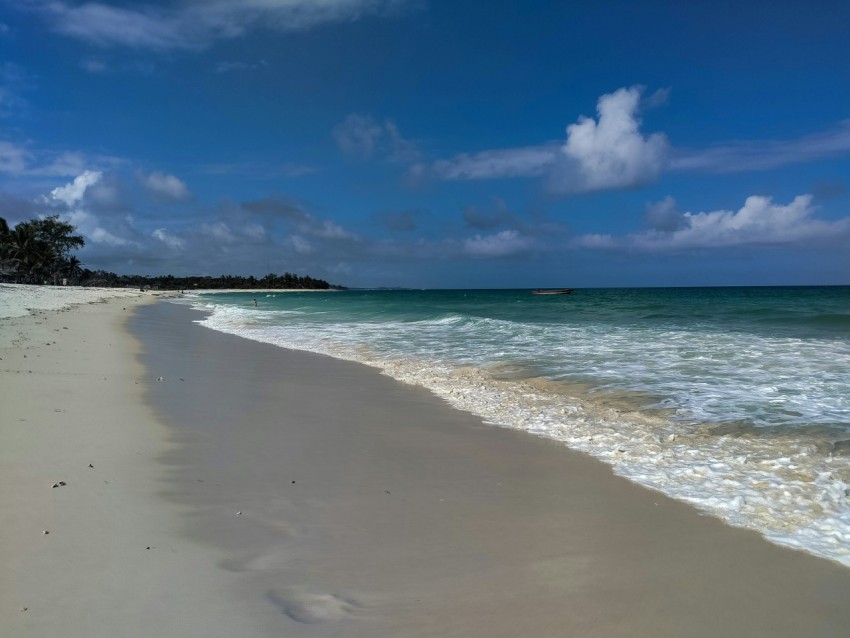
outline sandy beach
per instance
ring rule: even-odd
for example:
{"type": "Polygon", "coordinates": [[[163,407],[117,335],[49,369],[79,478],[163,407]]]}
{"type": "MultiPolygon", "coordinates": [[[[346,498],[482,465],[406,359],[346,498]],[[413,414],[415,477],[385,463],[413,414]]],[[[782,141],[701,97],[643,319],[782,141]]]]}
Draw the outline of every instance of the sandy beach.
{"type": "Polygon", "coordinates": [[[197,326],[201,312],[139,294],[86,298],[70,309],[66,299],[38,304],[45,287],[23,291],[24,307],[45,309],[0,320],[0,506],[6,514],[0,537],[0,635],[13,637],[186,636],[402,637],[627,636],[844,636],[850,623],[850,568],[768,543],[753,532],[731,528],[685,505],[616,477],[607,466],[554,442],[483,424],[479,418],[453,409],[424,389],[401,384],[366,366],[253,342],[197,326]]]}

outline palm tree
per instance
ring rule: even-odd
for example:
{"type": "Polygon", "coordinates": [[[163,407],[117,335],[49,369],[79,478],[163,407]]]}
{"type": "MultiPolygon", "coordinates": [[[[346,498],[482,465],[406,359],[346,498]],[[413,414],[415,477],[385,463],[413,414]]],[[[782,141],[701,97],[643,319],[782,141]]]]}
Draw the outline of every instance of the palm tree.
{"type": "Polygon", "coordinates": [[[36,231],[31,225],[23,223],[17,225],[14,229],[8,232],[6,244],[5,257],[14,264],[18,272],[28,280],[41,281],[43,277],[51,272],[52,267],[56,260],[56,253],[51,244],[39,238],[36,231]]]}
{"type": "Polygon", "coordinates": [[[69,275],[74,276],[80,274],[80,261],[70,254],[71,249],[84,247],[85,241],[81,235],[74,235],[76,228],[70,223],[61,221],[57,215],[20,222],[11,231],[5,219],[0,218],[0,269],[7,271],[11,270],[30,282],[41,282],[52,278],[54,285],[59,274],[70,268],[69,275]]]}
{"type": "Polygon", "coordinates": [[[9,238],[10,230],[7,222],[4,218],[0,217],[0,261],[4,260],[6,255],[9,238]]]}
{"type": "Polygon", "coordinates": [[[72,255],[64,262],[62,271],[67,277],[73,281],[77,281],[83,271],[81,262],[76,256],[72,255]]]}
{"type": "Polygon", "coordinates": [[[0,216],[0,276],[7,277],[14,274],[15,270],[15,265],[8,259],[10,235],[9,227],[5,219],[0,216]]]}

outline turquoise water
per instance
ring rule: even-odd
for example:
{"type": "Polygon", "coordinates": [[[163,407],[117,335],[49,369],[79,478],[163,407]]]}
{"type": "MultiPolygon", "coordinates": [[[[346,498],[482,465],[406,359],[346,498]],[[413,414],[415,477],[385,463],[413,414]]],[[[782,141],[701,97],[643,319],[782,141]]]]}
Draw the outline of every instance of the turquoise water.
{"type": "Polygon", "coordinates": [[[457,407],[478,414],[489,422],[560,440],[610,463],[618,474],[691,503],[736,525],[758,529],[772,540],[850,563],[850,456],[845,455],[850,446],[850,287],[792,287],[776,288],[615,289],[579,290],[564,296],[536,296],[525,290],[375,291],[280,293],[228,293],[203,296],[193,302],[213,313],[202,322],[205,326],[284,347],[302,349],[367,363],[400,380],[425,386],[457,407]]]}

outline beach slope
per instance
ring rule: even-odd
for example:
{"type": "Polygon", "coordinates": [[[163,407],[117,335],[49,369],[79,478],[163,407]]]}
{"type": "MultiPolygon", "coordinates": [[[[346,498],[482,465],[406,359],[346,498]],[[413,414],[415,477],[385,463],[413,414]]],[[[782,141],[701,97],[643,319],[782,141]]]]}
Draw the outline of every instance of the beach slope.
{"type": "Polygon", "coordinates": [[[135,636],[383,637],[647,636],[844,636],[850,623],[850,570],[837,564],[772,544],[613,475],[608,467],[555,442],[488,425],[451,407],[425,390],[401,384],[362,365],[252,342],[193,324],[203,313],[138,295],[0,320],[0,506],[5,513],[0,545],[0,635],[18,638],[135,636]]]}
{"type": "Polygon", "coordinates": [[[166,455],[172,489],[166,498],[193,510],[185,525],[186,535],[221,550],[221,569],[240,576],[242,587],[269,635],[398,637],[633,636],[841,636],[850,622],[850,571],[839,564],[770,544],[754,532],[734,529],[687,506],[613,475],[609,467],[553,441],[483,424],[479,418],[453,409],[425,389],[399,383],[364,365],[279,348],[208,330],[191,322],[204,314],[165,302],[140,309],[130,325],[147,347],[141,360],[148,369],[167,371],[166,382],[150,386],[149,399],[163,421],[170,424],[180,445],[166,455]]]}
{"type": "Polygon", "coordinates": [[[75,290],[22,286],[1,286],[0,307],[7,316],[0,321],[0,510],[3,514],[0,544],[0,637],[65,638],[177,636],[253,635],[250,617],[228,597],[227,577],[215,565],[216,552],[186,538],[180,532],[181,511],[161,498],[164,473],[158,459],[173,447],[169,432],[142,401],[145,386],[156,382],[136,361],[140,344],[124,331],[124,322],[138,306],[155,301],[155,296],[119,291],[75,290]]]}

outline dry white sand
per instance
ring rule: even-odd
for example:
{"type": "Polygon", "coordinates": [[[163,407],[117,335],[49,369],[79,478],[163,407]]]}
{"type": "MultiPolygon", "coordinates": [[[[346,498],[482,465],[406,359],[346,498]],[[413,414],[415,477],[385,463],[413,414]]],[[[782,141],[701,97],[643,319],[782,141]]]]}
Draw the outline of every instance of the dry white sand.
{"type": "Polygon", "coordinates": [[[147,294],[135,289],[85,287],[71,286],[64,287],[52,286],[40,286],[0,283],[0,319],[7,318],[22,317],[39,310],[58,310],[78,305],[97,302],[115,298],[132,299],[143,297],[147,294]]]}
{"type": "Polygon", "coordinates": [[[160,499],[163,471],[156,459],[170,448],[168,432],[142,402],[142,387],[153,382],[136,360],[139,344],[125,333],[123,323],[137,305],[151,301],[154,297],[125,291],[2,286],[0,304],[6,314],[19,314],[18,308],[66,308],[0,320],[0,513],[0,635],[4,638],[197,636],[252,635],[250,618],[227,595],[227,575],[216,568],[214,552],[179,535],[180,510],[160,499]]]}

